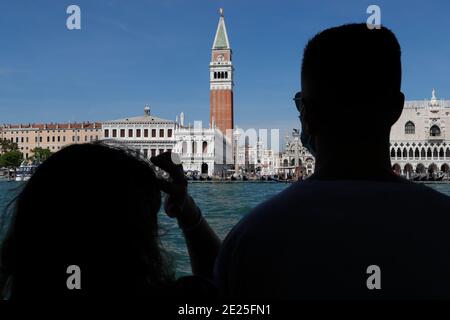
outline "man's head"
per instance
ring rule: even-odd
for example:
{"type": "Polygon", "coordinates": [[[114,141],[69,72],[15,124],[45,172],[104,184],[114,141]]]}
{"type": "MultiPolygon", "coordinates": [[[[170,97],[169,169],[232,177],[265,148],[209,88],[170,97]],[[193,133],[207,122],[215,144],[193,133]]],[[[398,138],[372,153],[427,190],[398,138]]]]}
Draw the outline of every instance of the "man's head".
{"type": "Polygon", "coordinates": [[[324,30],[309,41],[304,51],[301,73],[301,116],[303,129],[312,136],[331,135],[337,137],[353,132],[359,135],[386,133],[399,117],[403,107],[404,97],[401,91],[401,53],[400,46],[394,34],[387,28],[369,30],[365,24],[350,24],[324,30]]]}

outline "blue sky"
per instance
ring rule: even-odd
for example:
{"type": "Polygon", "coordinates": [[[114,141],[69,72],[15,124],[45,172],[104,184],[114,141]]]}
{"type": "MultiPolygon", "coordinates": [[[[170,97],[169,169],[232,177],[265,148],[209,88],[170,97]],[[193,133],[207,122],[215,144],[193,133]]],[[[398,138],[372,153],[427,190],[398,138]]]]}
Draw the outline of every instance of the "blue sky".
{"type": "Polygon", "coordinates": [[[49,1],[0,0],[0,123],[57,122],[112,119],[141,114],[144,104],[148,103],[156,116],[172,119],[183,110],[189,123],[198,120],[209,121],[209,70],[210,51],[218,20],[218,7],[224,7],[228,33],[233,51],[235,71],[235,122],[239,127],[280,128],[282,136],[286,130],[300,125],[291,98],[299,88],[299,70],[303,48],[309,38],[324,28],[350,22],[366,22],[366,7],[371,4],[380,5],[382,24],[391,28],[397,35],[403,50],[403,89],[408,99],[424,99],[430,96],[432,87],[436,87],[438,98],[450,98],[450,5],[448,1],[333,1],[267,0],[253,1],[231,0],[151,0],[143,1],[95,0],[49,1]],[[74,3],[81,7],[82,30],[66,30],[66,7],[74,3]]]}

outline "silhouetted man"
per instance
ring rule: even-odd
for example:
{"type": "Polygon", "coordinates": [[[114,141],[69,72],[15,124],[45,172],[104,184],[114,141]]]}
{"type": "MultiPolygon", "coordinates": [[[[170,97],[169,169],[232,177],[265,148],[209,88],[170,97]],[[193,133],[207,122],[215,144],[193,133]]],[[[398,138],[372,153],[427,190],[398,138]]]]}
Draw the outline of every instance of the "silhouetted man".
{"type": "Polygon", "coordinates": [[[302,92],[297,94],[295,100],[302,123],[302,142],[316,157],[316,173],[307,180],[295,183],[273,198],[257,207],[236,226],[226,239],[216,266],[216,279],[222,295],[228,297],[306,299],[349,299],[450,298],[450,198],[425,186],[409,182],[395,175],[391,168],[389,150],[390,127],[398,120],[403,108],[404,96],[401,91],[401,53],[399,44],[394,34],[386,28],[369,30],[365,24],[351,24],[325,30],[314,37],[305,48],[301,73],[302,92]]]}

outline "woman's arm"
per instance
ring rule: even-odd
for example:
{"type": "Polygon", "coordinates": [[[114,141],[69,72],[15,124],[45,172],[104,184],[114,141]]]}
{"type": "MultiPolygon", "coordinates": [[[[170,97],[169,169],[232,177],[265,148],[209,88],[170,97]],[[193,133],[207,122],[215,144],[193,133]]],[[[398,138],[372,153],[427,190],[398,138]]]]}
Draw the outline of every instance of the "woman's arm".
{"type": "Polygon", "coordinates": [[[213,269],[221,244],[220,240],[201,213],[200,209],[196,205],[193,199],[187,194],[182,213],[177,217],[178,223],[183,232],[186,242],[190,258],[192,270],[194,275],[200,275],[210,279],[213,279],[213,269]]]}
{"type": "Polygon", "coordinates": [[[171,181],[160,181],[161,189],[169,195],[165,204],[165,209],[166,213],[169,217],[176,218],[185,238],[191,263],[193,274],[212,279],[214,264],[220,248],[221,243],[219,239],[204,217],[192,198],[187,192],[187,182],[185,178],[183,168],[179,161],[172,161],[176,156],[175,154],[167,153],[162,154],[151,158],[151,161],[170,175],[171,181]]]}

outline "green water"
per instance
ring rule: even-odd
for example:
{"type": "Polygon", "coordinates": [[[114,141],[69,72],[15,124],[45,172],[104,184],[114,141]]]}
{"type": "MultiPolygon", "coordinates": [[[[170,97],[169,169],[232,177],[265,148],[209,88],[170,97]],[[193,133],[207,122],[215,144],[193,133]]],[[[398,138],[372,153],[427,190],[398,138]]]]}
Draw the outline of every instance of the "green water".
{"type": "MultiPolygon", "coordinates": [[[[267,199],[285,189],[290,184],[268,182],[264,183],[191,183],[188,190],[195,200],[210,224],[222,239],[241,218],[259,203],[267,199]]],[[[177,226],[174,220],[169,218],[161,212],[160,218],[161,227],[166,231],[162,239],[165,246],[173,256],[175,261],[178,275],[185,275],[190,273],[189,260],[186,247],[180,231],[177,226]]],[[[0,182],[0,211],[3,212],[6,205],[20,189],[21,183],[13,182],[0,182]]],[[[450,196],[450,184],[430,184],[429,186],[437,190],[450,196]]]]}

